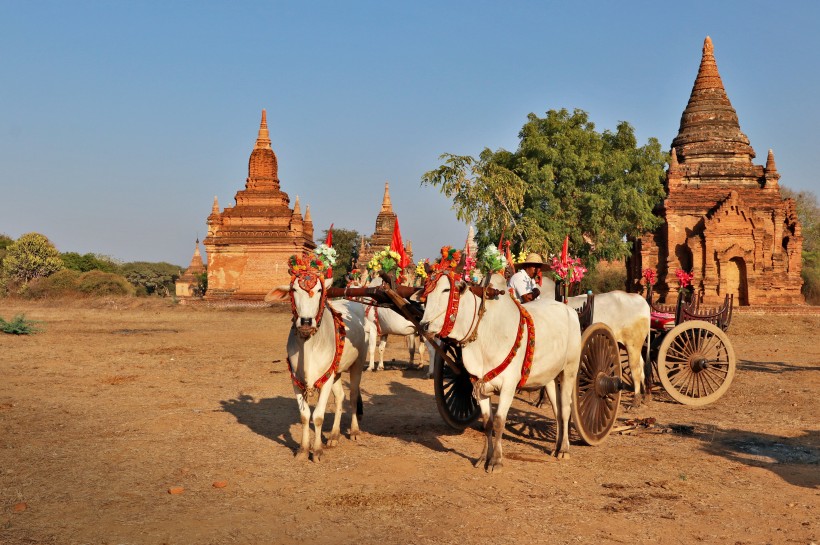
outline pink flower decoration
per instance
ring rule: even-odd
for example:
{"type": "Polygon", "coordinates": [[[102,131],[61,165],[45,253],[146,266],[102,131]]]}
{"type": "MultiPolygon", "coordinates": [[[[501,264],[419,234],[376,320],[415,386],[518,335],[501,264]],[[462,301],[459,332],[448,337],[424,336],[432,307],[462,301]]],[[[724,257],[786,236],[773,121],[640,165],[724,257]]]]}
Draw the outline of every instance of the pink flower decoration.
{"type": "Polygon", "coordinates": [[[686,288],[690,286],[693,278],[693,274],[685,271],[681,269],[677,269],[675,273],[678,279],[681,288],[686,288]]]}

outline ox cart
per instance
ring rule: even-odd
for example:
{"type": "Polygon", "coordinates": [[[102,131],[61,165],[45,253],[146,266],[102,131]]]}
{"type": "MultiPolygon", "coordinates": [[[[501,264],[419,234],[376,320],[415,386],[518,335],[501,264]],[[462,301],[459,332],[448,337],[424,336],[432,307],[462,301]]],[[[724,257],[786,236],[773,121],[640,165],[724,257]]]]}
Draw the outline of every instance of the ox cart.
{"type": "MultiPolygon", "coordinates": [[[[659,377],[660,383],[673,399],[689,405],[704,405],[718,399],[728,388],[734,374],[735,356],[725,332],[731,318],[731,298],[727,299],[722,309],[706,309],[682,298],[673,307],[650,302],[654,317],[646,351],[646,391],[650,392],[656,382],[653,377],[659,377]]],[[[631,390],[631,378],[623,354],[610,328],[606,324],[593,322],[594,296],[589,294],[586,302],[578,311],[582,332],[582,349],[577,384],[573,393],[572,422],[581,439],[588,445],[597,445],[607,437],[615,422],[622,390],[631,390]]],[[[437,407],[444,422],[453,429],[464,430],[480,416],[480,409],[473,395],[473,379],[464,367],[460,347],[452,341],[428,338],[420,323],[424,312],[424,306],[411,298],[420,288],[397,285],[392,277],[383,275],[384,284],[378,287],[330,288],[327,296],[363,301],[367,304],[393,309],[414,324],[419,335],[428,339],[436,352],[433,377],[437,407]]],[[[490,287],[470,286],[476,295],[493,298],[503,292],[490,287]]]]}

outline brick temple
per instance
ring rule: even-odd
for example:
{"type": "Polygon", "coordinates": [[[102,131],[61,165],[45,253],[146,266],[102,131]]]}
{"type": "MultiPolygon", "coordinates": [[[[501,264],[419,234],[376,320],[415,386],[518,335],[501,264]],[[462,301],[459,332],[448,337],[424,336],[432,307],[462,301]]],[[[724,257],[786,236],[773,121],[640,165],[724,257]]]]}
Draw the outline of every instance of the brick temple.
{"type": "Polygon", "coordinates": [[[201,254],[199,250],[199,241],[197,238],[194,252],[188,267],[175,282],[175,292],[177,297],[184,298],[188,298],[200,296],[201,294],[197,292],[199,284],[199,276],[206,271],[201,254]]]}
{"type": "Polygon", "coordinates": [[[801,271],[802,236],[794,201],[782,199],[773,151],[769,150],[765,166],[752,164],[755,153],[746,135],[741,131],[737,115],[725,91],[715,60],[712,41],[708,36],[704,42],[699,70],[687,105],[681,117],[679,132],[672,142],[671,155],[665,181],[666,198],[656,211],[666,222],[660,227],[637,240],[627,267],[628,282],[631,289],[638,290],[642,269],[654,267],[659,275],[655,290],[663,296],[678,293],[677,268],[694,274],[694,288],[706,304],[719,304],[726,294],[734,294],[735,305],[774,305],[803,303],[801,271]]]}
{"type": "Polygon", "coordinates": [[[235,194],[235,206],[225,208],[221,213],[215,196],[211,214],[207,217],[208,235],[204,241],[208,259],[208,286],[205,299],[260,300],[275,286],[287,284],[289,280],[287,261],[290,255],[312,250],[316,246],[313,240],[314,230],[308,206],[302,217],[298,196],[291,210],[289,195],[280,189],[277,158],[271,146],[265,110],[263,110],[257,140],[249,158],[248,171],[244,189],[235,194]]]}
{"type": "MultiPolygon", "coordinates": [[[[386,247],[390,247],[392,241],[395,224],[397,217],[393,210],[389,190],[389,182],[385,182],[383,200],[380,211],[376,218],[375,230],[368,242],[363,235],[360,240],[360,245],[358,251],[358,257],[353,269],[359,270],[364,274],[366,274],[367,263],[371,260],[375,253],[382,250],[386,247]]],[[[405,251],[411,261],[411,265],[406,269],[406,273],[412,273],[416,267],[412,263],[413,258],[412,245],[411,241],[407,240],[404,244],[405,251]]]]}

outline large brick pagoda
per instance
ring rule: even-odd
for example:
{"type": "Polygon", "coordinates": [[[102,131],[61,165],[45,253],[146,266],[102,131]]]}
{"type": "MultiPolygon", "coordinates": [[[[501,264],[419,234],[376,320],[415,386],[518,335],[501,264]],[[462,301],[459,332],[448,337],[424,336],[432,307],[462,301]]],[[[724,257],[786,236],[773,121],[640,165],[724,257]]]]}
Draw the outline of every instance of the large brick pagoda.
{"type": "Polygon", "coordinates": [[[711,39],[707,37],[704,42],[701,62],[688,104],[682,115],[678,134],[673,141],[665,185],[667,196],[656,212],[666,221],[661,227],[637,240],[628,267],[628,281],[633,289],[637,288],[643,268],[657,269],[658,279],[655,289],[663,296],[677,293],[676,268],[692,272],[696,289],[706,304],[719,304],[727,293],[734,294],[736,305],[800,304],[804,302],[801,292],[801,264],[802,236],[793,199],[783,200],[778,183],[779,177],[771,149],[765,166],[752,164],[755,153],[746,135],[741,131],[737,115],[726,94],[715,60],[711,39]]]}
{"type": "Polygon", "coordinates": [[[291,210],[289,195],[280,189],[277,157],[272,149],[266,119],[266,113],[263,109],[257,140],[249,158],[248,173],[244,189],[236,193],[235,206],[225,208],[220,214],[218,202],[215,196],[211,214],[207,217],[208,235],[204,241],[208,259],[208,286],[205,299],[261,300],[274,286],[288,284],[287,260],[290,255],[312,250],[316,246],[313,240],[314,230],[308,206],[303,219],[297,197],[291,210]]]}

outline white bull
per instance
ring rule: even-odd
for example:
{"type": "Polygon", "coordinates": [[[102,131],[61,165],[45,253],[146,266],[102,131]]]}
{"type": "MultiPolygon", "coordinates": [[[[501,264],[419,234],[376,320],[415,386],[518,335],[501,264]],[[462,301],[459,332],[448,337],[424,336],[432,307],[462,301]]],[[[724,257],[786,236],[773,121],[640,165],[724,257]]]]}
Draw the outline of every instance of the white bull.
{"type": "Polygon", "coordinates": [[[327,402],[332,391],[336,402],[334,422],[326,446],[331,447],[338,445],[344,394],[340,373],[349,372],[351,417],[350,440],[357,440],[359,433],[358,417],[361,413],[360,384],[366,353],[364,307],[359,303],[343,300],[325,301],[324,292],[330,285],[333,279],[304,280],[306,275],[297,275],[291,285],[279,287],[270,292],[264,300],[269,301],[289,295],[294,313],[294,323],[287,339],[287,357],[294,389],[301,417],[302,435],[296,459],[307,460],[311,451],[310,438],[310,426],[311,412],[308,400],[318,390],[318,398],[313,411],[314,438],[312,450],[314,463],[320,461],[323,455],[322,428],[327,402]],[[342,343],[340,331],[343,327],[344,339],[342,343]]]}
{"type": "MultiPolygon", "coordinates": [[[[367,370],[371,371],[384,369],[384,353],[389,334],[406,337],[409,354],[409,360],[411,367],[415,367],[415,355],[419,338],[414,324],[392,309],[382,307],[368,306],[365,311],[365,318],[368,323],[367,327],[370,333],[370,340],[368,348],[369,354],[369,366],[367,370]],[[377,368],[375,364],[376,339],[378,343],[379,361],[377,368]]],[[[434,361],[434,350],[425,343],[419,343],[420,353],[421,347],[425,347],[429,357],[429,365],[428,376],[432,376],[434,361]]],[[[383,284],[383,280],[377,277],[367,282],[367,287],[376,287],[383,284]]]]}
{"type": "MultiPolygon", "coordinates": [[[[634,384],[634,393],[633,404],[636,408],[642,404],[641,387],[644,381],[644,369],[642,351],[646,344],[650,329],[650,306],[641,295],[618,290],[594,295],[594,300],[592,321],[604,323],[612,330],[616,341],[626,349],[628,356],[630,370],[634,384]]],[[[578,310],[587,300],[586,294],[569,298],[569,305],[578,310]]]]}
{"type": "Polygon", "coordinates": [[[480,297],[476,295],[461,281],[455,281],[453,275],[445,272],[431,275],[425,288],[426,306],[421,325],[428,331],[464,344],[461,357],[468,373],[479,378],[474,391],[481,409],[486,439],[480,455],[474,465],[478,467],[483,464],[487,471],[499,471],[503,466],[502,437],[508,412],[522,377],[527,347],[531,337],[529,328],[522,324],[522,307],[531,317],[535,339],[530,373],[522,390],[538,390],[545,386],[556,417],[557,429],[554,455],[559,458],[569,458],[569,422],[581,351],[581,333],[577,313],[566,305],[558,303],[547,298],[519,307],[504,288],[504,279],[499,275],[493,275],[493,284],[501,288],[502,294],[495,299],[486,299],[484,316],[479,318],[480,297]],[[499,399],[494,418],[490,396],[498,392],[499,399]],[[521,337],[516,353],[511,358],[519,333],[521,337]],[[507,359],[510,363],[501,371],[499,366],[507,359]],[[457,303],[452,300],[456,291],[460,294],[457,303]],[[555,383],[560,377],[560,387],[555,383]]]}

